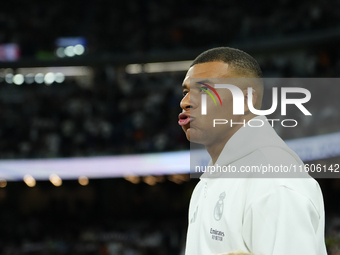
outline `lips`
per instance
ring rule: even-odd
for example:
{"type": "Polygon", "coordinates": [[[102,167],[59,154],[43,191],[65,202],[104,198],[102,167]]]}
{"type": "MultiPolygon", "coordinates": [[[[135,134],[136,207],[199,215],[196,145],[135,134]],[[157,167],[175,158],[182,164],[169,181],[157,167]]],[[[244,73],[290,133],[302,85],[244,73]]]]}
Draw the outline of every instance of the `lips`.
{"type": "Polygon", "coordinates": [[[179,119],[178,124],[182,126],[183,126],[189,123],[192,119],[192,117],[190,117],[190,115],[186,113],[182,113],[179,115],[179,119]]]}

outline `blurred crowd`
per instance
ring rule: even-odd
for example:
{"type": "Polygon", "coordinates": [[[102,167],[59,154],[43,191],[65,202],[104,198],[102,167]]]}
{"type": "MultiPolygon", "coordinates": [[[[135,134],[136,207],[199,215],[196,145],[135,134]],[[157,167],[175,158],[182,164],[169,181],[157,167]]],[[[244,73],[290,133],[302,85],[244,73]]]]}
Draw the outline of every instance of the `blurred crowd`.
{"type": "Polygon", "coordinates": [[[181,96],[181,81],[176,78],[181,76],[160,75],[162,76],[129,76],[114,84],[98,83],[90,90],[79,88],[74,81],[67,81],[62,84],[55,84],[49,87],[41,84],[36,84],[19,86],[3,83],[0,88],[0,140],[0,158],[33,158],[107,155],[186,149],[188,145],[184,138],[183,133],[177,123],[179,111],[179,103],[181,96]]]}
{"type": "MultiPolygon", "coordinates": [[[[188,149],[189,145],[181,128],[178,124],[178,115],[181,111],[179,104],[182,97],[181,86],[185,72],[146,74],[128,74],[122,69],[114,69],[114,78],[109,78],[107,72],[96,71],[92,87],[79,87],[76,80],[68,79],[62,84],[53,83],[50,87],[43,84],[24,84],[20,86],[4,82],[0,83],[0,158],[4,159],[17,158],[41,158],[87,156],[141,153],[183,150],[188,149]]],[[[292,105],[287,108],[287,119],[292,118],[298,120],[298,125],[292,133],[290,128],[284,128],[279,123],[274,127],[283,139],[290,139],[311,136],[328,133],[337,132],[340,123],[337,117],[339,105],[337,97],[340,87],[330,80],[329,84],[325,82],[308,85],[313,97],[307,107],[314,117],[305,116],[292,105]]],[[[268,58],[258,58],[266,77],[336,77],[340,70],[340,63],[336,58],[336,51],[317,51],[307,54],[297,61],[290,56],[279,55],[268,58]]],[[[263,109],[269,109],[272,103],[272,86],[269,79],[266,88],[263,109]]],[[[279,110],[267,118],[283,119],[279,110]]]]}
{"type": "Polygon", "coordinates": [[[0,251],[2,255],[41,255],[45,254],[104,255],[184,255],[184,251],[186,231],[185,222],[181,223],[177,220],[150,221],[146,220],[137,222],[133,221],[120,222],[115,220],[112,225],[112,219],[92,220],[92,222],[66,221],[60,222],[56,222],[52,219],[43,220],[34,218],[31,218],[26,221],[16,221],[15,228],[11,230],[6,229],[7,225],[4,225],[2,231],[9,235],[1,239],[0,244],[0,251]]]}
{"type": "Polygon", "coordinates": [[[338,0],[324,1],[305,1],[282,0],[274,2],[264,0],[256,1],[223,1],[219,0],[209,1],[205,0],[193,1],[166,0],[161,2],[153,0],[143,1],[134,0],[124,1],[110,1],[106,0],[96,1],[51,1],[47,2],[37,0],[29,2],[23,1],[9,2],[0,9],[0,43],[16,43],[20,45],[23,57],[45,56],[55,51],[55,41],[58,37],[73,36],[82,36],[88,39],[88,54],[97,54],[101,52],[134,53],[157,52],[172,49],[191,49],[197,47],[210,47],[237,41],[255,40],[269,35],[273,38],[281,38],[287,35],[292,35],[339,26],[340,22],[339,14],[340,4],[338,0]]]}
{"type": "MultiPolygon", "coordinates": [[[[0,236],[0,254],[5,255],[122,255],[184,255],[184,251],[187,226],[187,210],[190,196],[195,185],[198,180],[192,180],[179,185],[168,180],[153,186],[142,183],[136,185],[121,179],[90,180],[89,186],[81,186],[75,181],[65,181],[62,186],[57,188],[47,181],[40,181],[33,189],[19,182],[9,183],[5,189],[0,189],[0,223],[1,227],[0,236]]],[[[319,181],[323,190],[326,209],[326,242],[329,255],[338,255],[340,251],[340,217],[339,213],[340,205],[334,202],[334,197],[338,196],[340,192],[338,179],[327,180],[323,179],[319,181]]]]}
{"type": "Polygon", "coordinates": [[[179,255],[183,249],[185,241],[187,222],[187,210],[189,198],[196,181],[185,182],[180,185],[168,180],[163,175],[164,181],[153,186],[143,183],[133,184],[124,179],[91,179],[87,186],[82,186],[76,181],[64,181],[62,186],[57,188],[47,181],[38,181],[36,187],[30,188],[19,182],[10,182],[5,189],[0,189],[0,227],[0,255],[7,255],[65,255],[77,254],[90,255],[179,255]]]}
{"type": "MultiPolygon", "coordinates": [[[[151,220],[120,220],[113,217],[107,218],[93,218],[83,221],[75,218],[65,220],[58,218],[38,217],[23,217],[19,218],[9,217],[2,214],[5,220],[2,224],[0,247],[0,254],[6,255],[86,255],[184,255],[186,239],[186,233],[187,225],[186,220],[173,219],[151,220]]],[[[329,255],[336,255],[340,254],[340,215],[335,214],[327,220],[326,229],[326,244],[329,255]]]]}
{"type": "Polygon", "coordinates": [[[334,213],[334,214],[330,216],[328,221],[326,225],[326,244],[328,248],[328,254],[331,255],[336,255],[340,254],[340,216],[338,213],[334,213]]]}

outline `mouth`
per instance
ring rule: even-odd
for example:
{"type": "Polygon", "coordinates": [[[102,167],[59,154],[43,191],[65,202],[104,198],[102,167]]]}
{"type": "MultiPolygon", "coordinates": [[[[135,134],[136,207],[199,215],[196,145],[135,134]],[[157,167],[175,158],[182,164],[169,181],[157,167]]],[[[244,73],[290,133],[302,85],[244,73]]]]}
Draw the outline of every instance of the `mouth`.
{"type": "Polygon", "coordinates": [[[185,113],[181,113],[179,116],[179,119],[178,124],[182,126],[187,125],[193,118],[189,115],[185,113]]]}

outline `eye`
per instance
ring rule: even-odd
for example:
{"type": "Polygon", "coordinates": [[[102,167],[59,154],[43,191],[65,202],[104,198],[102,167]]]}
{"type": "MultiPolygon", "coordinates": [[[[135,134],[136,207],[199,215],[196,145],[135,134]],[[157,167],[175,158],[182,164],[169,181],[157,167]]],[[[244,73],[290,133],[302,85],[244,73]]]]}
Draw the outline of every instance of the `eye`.
{"type": "Polygon", "coordinates": [[[188,92],[187,91],[183,91],[183,97],[185,97],[186,96],[188,92]]]}
{"type": "Polygon", "coordinates": [[[201,87],[196,87],[198,88],[200,93],[207,93],[205,92],[209,90],[210,89],[206,86],[199,86],[201,87]]]}

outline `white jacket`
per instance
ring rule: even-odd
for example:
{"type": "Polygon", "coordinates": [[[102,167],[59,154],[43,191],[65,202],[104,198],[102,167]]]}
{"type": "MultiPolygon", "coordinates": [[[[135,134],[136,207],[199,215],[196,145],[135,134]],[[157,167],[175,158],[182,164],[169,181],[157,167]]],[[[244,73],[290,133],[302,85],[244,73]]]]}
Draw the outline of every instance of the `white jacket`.
{"type": "MultiPolygon", "coordinates": [[[[226,177],[215,173],[214,176],[204,173],[196,187],[191,198],[189,210],[189,223],[187,235],[186,255],[207,255],[232,252],[237,250],[241,250],[259,255],[327,255],[324,240],[324,209],[322,193],[318,184],[313,178],[305,176],[305,178],[222,178],[226,177]]],[[[282,140],[263,116],[255,117],[265,121],[265,125],[261,128],[251,128],[247,126],[238,130],[225,146],[215,165],[233,166],[269,164],[274,165],[299,165],[303,164],[299,158],[282,140]]]]}

